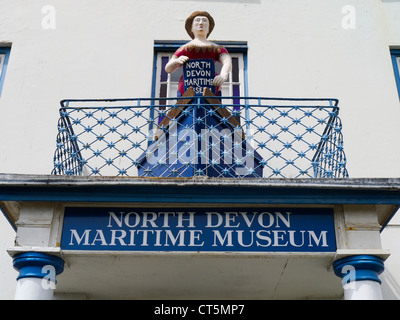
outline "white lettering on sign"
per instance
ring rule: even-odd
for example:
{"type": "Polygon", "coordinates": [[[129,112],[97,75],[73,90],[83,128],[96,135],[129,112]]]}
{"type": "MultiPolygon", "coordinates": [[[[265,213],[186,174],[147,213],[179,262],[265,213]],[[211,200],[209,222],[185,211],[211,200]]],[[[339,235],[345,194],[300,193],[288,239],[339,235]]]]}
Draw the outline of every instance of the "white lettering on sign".
{"type": "Polygon", "coordinates": [[[215,88],[212,84],[213,80],[215,76],[215,68],[214,61],[210,59],[196,59],[190,60],[184,64],[183,77],[183,81],[185,90],[192,86],[197,96],[202,93],[205,87],[208,87],[215,95],[215,88]]]}
{"type": "Polygon", "coordinates": [[[149,247],[164,248],[169,250],[190,247],[215,249],[216,248],[243,248],[298,248],[303,248],[316,251],[312,248],[325,248],[329,246],[328,230],[315,230],[304,227],[292,229],[292,211],[264,211],[260,212],[228,211],[205,211],[198,215],[195,211],[118,211],[114,210],[109,212],[103,228],[70,228],[67,242],[69,247],[79,246],[80,248],[97,247],[103,248],[110,247],[123,247],[144,248],[149,247]]]}

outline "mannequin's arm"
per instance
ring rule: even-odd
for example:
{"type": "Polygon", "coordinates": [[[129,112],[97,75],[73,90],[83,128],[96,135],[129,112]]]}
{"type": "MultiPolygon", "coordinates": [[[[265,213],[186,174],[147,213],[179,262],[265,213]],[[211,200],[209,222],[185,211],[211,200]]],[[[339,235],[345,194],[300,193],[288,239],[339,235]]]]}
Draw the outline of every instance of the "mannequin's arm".
{"type": "Polygon", "coordinates": [[[180,56],[179,58],[174,55],[166,65],[165,67],[165,71],[168,73],[172,73],[173,72],[180,67],[190,59],[186,56],[180,56]]]}
{"type": "Polygon", "coordinates": [[[222,65],[221,74],[215,77],[212,84],[215,86],[219,86],[223,84],[228,78],[230,72],[232,68],[232,62],[231,58],[229,54],[222,54],[219,59],[222,65]]]}

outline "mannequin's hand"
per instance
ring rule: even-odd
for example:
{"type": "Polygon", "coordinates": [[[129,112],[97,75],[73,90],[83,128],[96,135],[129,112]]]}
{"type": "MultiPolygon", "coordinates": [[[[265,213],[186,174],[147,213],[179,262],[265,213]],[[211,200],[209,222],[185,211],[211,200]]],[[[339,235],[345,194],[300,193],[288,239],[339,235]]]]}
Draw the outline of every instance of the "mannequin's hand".
{"type": "Polygon", "coordinates": [[[228,78],[228,74],[224,75],[220,74],[222,75],[217,75],[213,80],[212,85],[215,86],[219,86],[223,84],[228,78]]]}
{"type": "Polygon", "coordinates": [[[189,60],[189,57],[185,56],[181,56],[177,58],[174,57],[170,59],[170,61],[166,64],[165,69],[165,70],[167,73],[171,73],[173,72],[180,67],[189,60]]]}
{"type": "Polygon", "coordinates": [[[180,57],[174,60],[174,62],[180,66],[187,62],[189,59],[189,57],[185,56],[180,56],[180,57]]]}

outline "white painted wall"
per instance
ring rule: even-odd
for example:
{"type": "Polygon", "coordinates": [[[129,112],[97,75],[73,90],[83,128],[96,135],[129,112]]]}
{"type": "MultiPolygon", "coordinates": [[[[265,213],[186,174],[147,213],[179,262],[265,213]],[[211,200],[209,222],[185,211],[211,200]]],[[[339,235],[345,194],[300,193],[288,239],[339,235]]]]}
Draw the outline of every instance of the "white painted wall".
{"type": "Polygon", "coordinates": [[[17,271],[13,269],[12,263],[12,259],[5,250],[11,247],[14,245],[15,233],[13,229],[0,211],[0,300],[13,299],[16,287],[16,279],[18,275],[17,271]]]}
{"type": "MultiPolygon", "coordinates": [[[[398,177],[400,173],[400,109],[389,52],[389,46],[400,46],[400,2],[392,0],[304,0],[300,1],[284,0],[215,0],[116,0],[82,0],[73,2],[64,0],[0,0],[0,42],[12,42],[10,59],[0,104],[0,172],[11,173],[50,174],[56,137],[59,101],[66,98],[107,98],[150,97],[154,40],[190,40],[184,29],[184,20],[193,10],[208,10],[213,16],[217,24],[209,39],[216,40],[246,40],[249,46],[248,61],[249,89],[251,96],[289,97],[332,97],[340,100],[344,140],[350,177],[398,177]],[[355,29],[344,29],[342,23],[349,13],[342,13],[342,8],[349,5],[355,9],[355,29]],[[45,30],[42,25],[48,17],[49,11],[41,11],[48,5],[55,9],[55,29],[45,30]]],[[[0,233],[8,241],[12,235],[0,233]]],[[[7,224],[4,219],[0,217],[0,225],[7,224]]]]}
{"type": "Polygon", "coordinates": [[[249,64],[248,68],[250,96],[303,97],[334,97],[340,99],[345,147],[350,177],[391,177],[400,175],[400,125],[400,108],[389,53],[389,45],[400,44],[398,11],[399,3],[376,0],[356,0],[351,3],[355,10],[355,29],[343,29],[342,22],[346,15],[342,13],[342,8],[350,3],[346,0],[330,1],[307,0],[294,2],[289,0],[275,1],[262,0],[244,1],[166,1],[158,0],[80,1],[72,5],[69,1],[56,0],[20,1],[2,0],[2,7],[7,9],[0,12],[0,41],[8,41],[13,43],[7,75],[0,103],[0,144],[5,151],[0,154],[1,172],[48,174],[51,170],[55,141],[59,101],[64,98],[113,98],[150,96],[154,39],[189,39],[182,25],[188,14],[196,9],[206,9],[215,16],[216,26],[210,38],[224,40],[247,40],[249,45],[249,64]],[[43,30],[41,21],[47,17],[41,11],[46,4],[55,8],[56,25],[54,30],[43,30]]]}

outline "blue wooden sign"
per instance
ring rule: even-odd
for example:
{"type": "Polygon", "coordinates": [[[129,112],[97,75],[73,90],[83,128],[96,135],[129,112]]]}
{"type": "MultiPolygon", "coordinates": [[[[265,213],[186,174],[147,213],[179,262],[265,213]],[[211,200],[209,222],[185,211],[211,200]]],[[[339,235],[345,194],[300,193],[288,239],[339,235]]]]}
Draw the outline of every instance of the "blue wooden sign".
{"type": "Polygon", "coordinates": [[[183,72],[184,90],[186,91],[189,87],[193,87],[196,95],[202,95],[204,88],[207,87],[212,91],[215,96],[216,92],[216,87],[212,85],[213,80],[215,76],[215,65],[214,60],[210,59],[192,59],[183,65],[183,72]]]}
{"type": "Polygon", "coordinates": [[[67,207],[65,211],[61,245],[62,250],[153,251],[237,252],[336,252],[336,246],[333,216],[333,210],[329,208],[228,208],[123,208],[87,207],[67,207]]]}

